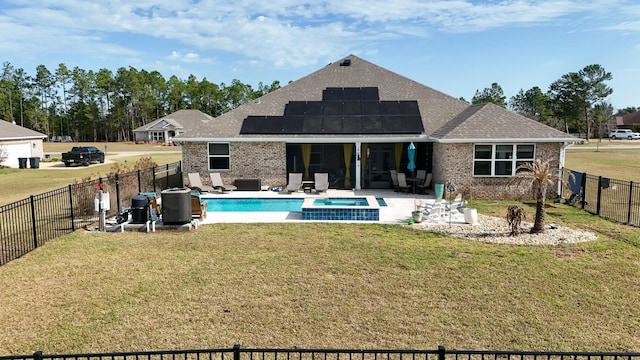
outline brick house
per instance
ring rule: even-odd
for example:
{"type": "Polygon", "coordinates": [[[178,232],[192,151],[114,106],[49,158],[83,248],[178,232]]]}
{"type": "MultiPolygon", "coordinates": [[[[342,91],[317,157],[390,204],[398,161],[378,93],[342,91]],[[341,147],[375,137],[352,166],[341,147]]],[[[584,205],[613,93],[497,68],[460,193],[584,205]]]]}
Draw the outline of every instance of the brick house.
{"type": "Polygon", "coordinates": [[[409,174],[407,149],[410,142],[416,146],[415,167],[433,173],[433,183],[454,182],[459,190],[474,198],[503,198],[521,196],[524,190],[507,186],[518,164],[539,158],[552,160],[562,167],[566,145],[580,140],[567,134],[492,104],[471,105],[357,57],[350,55],[256,100],[241,106],[175,138],[182,145],[184,173],[199,172],[204,182],[210,172],[220,172],[225,182],[230,183],[239,178],[260,178],[263,185],[281,186],[286,184],[288,173],[301,171],[305,178],[312,179],[315,172],[329,172],[331,188],[366,189],[392,187],[389,169],[409,174]]]}

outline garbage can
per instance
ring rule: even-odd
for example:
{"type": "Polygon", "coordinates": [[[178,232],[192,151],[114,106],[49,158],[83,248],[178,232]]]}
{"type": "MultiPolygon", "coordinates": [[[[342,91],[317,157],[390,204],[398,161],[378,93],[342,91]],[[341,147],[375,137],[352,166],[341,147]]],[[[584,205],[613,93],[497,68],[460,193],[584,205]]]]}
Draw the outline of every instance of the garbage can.
{"type": "Polygon", "coordinates": [[[20,157],[22,158],[18,158],[19,163],[19,167],[20,169],[24,169],[27,168],[27,162],[28,158],[20,157]]]}
{"type": "Polygon", "coordinates": [[[141,195],[137,195],[132,198],[131,211],[131,224],[145,224],[148,220],[148,212],[149,200],[147,196],[141,195]]]}
{"type": "Polygon", "coordinates": [[[30,164],[30,168],[39,168],[40,157],[30,157],[29,160],[30,164]]]}

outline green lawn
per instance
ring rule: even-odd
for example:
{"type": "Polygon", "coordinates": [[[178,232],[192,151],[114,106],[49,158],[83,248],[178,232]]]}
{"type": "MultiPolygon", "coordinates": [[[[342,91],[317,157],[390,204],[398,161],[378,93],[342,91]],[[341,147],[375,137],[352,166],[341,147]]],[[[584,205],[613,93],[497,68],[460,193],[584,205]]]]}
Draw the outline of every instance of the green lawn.
{"type": "MultiPolygon", "coordinates": [[[[640,149],[608,149],[604,147],[600,149],[573,149],[569,148],[566,153],[566,159],[565,166],[568,168],[588,173],[594,175],[598,175],[621,180],[636,181],[640,181],[640,163],[638,160],[640,157],[640,149]]],[[[640,146],[640,141],[636,143],[640,146]]]]}
{"type": "MultiPolygon", "coordinates": [[[[495,245],[452,238],[404,226],[371,224],[226,224],[204,226],[194,232],[122,233],[76,233],[66,236],[0,268],[0,322],[0,355],[31,352],[59,353],[229,347],[237,343],[247,347],[349,348],[424,349],[441,345],[462,349],[578,350],[591,351],[640,351],[640,308],[635,300],[640,290],[640,249],[635,241],[637,230],[605,221],[565,205],[553,205],[549,211],[549,222],[584,224],[590,229],[605,229],[597,242],[549,247],[495,245]]],[[[503,213],[506,203],[476,203],[483,213],[503,213]]]]}

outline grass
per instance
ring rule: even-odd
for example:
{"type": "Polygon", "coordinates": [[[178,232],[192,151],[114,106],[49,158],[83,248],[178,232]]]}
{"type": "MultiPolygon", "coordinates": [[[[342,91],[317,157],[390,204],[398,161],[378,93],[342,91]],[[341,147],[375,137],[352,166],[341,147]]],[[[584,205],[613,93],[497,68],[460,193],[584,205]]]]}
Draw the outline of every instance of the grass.
{"type": "MultiPolygon", "coordinates": [[[[638,351],[640,347],[640,309],[634,300],[640,290],[640,246],[633,242],[638,230],[607,222],[568,206],[554,205],[549,211],[550,221],[586,224],[593,229],[605,228],[597,242],[549,247],[495,245],[456,239],[404,226],[344,224],[224,224],[205,226],[195,232],[121,233],[73,233],[0,268],[0,318],[4,327],[0,335],[0,354],[31,353],[36,350],[53,353],[228,347],[236,343],[246,347],[353,348],[434,348],[439,344],[458,349],[491,349],[615,351],[638,351]]],[[[503,212],[507,203],[474,203],[484,213],[503,212]]]]}
{"type": "Polygon", "coordinates": [[[599,175],[615,179],[631,181],[640,181],[640,162],[637,160],[640,156],[640,149],[608,149],[604,148],[597,151],[590,149],[577,150],[567,149],[565,165],[568,168],[588,173],[594,175],[599,175]]]}
{"type": "Polygon", "coordinates": [[[155,144],[135,144],[128,142],[100,142],[64,143],[47,142],[43,143],[44,151],[52,153],[58,152],[62,153],[70,150],[74,146],[95,146],[103,151],[106,151],[107,154],[111,152],[134,151],[140,151],[144,152],[153,151],[165,151],[169,152],[174,151],[181,151],[181,148],[176,146],[163,146],[155,144]]]}

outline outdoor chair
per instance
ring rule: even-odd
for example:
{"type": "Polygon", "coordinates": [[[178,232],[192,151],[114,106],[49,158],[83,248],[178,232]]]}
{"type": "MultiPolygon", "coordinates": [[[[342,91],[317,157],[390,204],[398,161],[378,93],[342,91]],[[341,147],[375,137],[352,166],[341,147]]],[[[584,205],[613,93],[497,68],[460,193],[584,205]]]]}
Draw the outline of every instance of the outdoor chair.
{"type": "Polygon", "coordinates": [[[290,173],[289,176],[289,181],[286,187],[286,191],[290,193],[294,192],[299,191],[302,186],[302,173],[290,173]]]}
{"type": "Polygon", "coordinates": [[[397,171],[395,170],[389,170],[393,186],[393,187],[396,191],[398,188],[398,182],[397,171]]]}
{"type": "Polygon", "coordinates": [[[208,203],[207,201],[202,202],[200,201],[200,197],[196,195],[191,195],[191,200],[192,218],[197,218],[201,220],[201,221],[206,218],[206,210],[208,203]]]}
{"type": "Polygon", "coordinates": [[[426,177],[426,170],[417,170],[416,173],[416,178],[422,180],[424,180],[426,177]]]}
{"type": "Polygon", "coordinates": [[[196,190],[200,192],[208,192],[215,191],[213,187],[207,185],[203,185],[199,173],[189,173],[188,175],[189,183],[189,187],[196,190]]]}
{"type": "Polygon", "coordinates": [[[416,186],[420,193],[421,192],[426,193],[428,188],[430,187],[432,179],[432,173],[428,173],[427,175],[426,173],[425,181],[422,183],[416,185],[416,186]]]}
{"type": "Polygon", "coordinates": [[[460,207],[464,207],[464,203],[462,199],[462,195],[461,194],[457,194],[452,202],[446,204],[445,209],[447,211],[452,211],[460,207]]]}
{"type": "Polygon", "coordinates": [[[430,219],[435,220],[440,219],[443,215],[444,217],[443,200],[441,199],[437,199],[434,203],[429,205],[425,206],[423,212],[426,217],[430,219]]]}
{"type": "Polygon", "coordinates": [[[407,192],[409,191],[409,187],[406,180],[406,175],[403,173],[399,173],[397,174],[398,184],[398,190],[405,191],[403,192],[407,192]]]}
{"type": "Polygon", "coordinates": [[[314,187],[315,191],[319,193],[320,192],[327,191],[329,184],[328,177],[328,173],[315,173],[314,176],[314,187]]]}
{"type": "Polygon", "coordinates": [[[235,190],[238,188],[234,185],[225,185],[222,180],[220,173],[214,172],[215,173],[210,173],[210,176],[213,188],[220,191],[220,192],[231,191],[235,190]]]}

